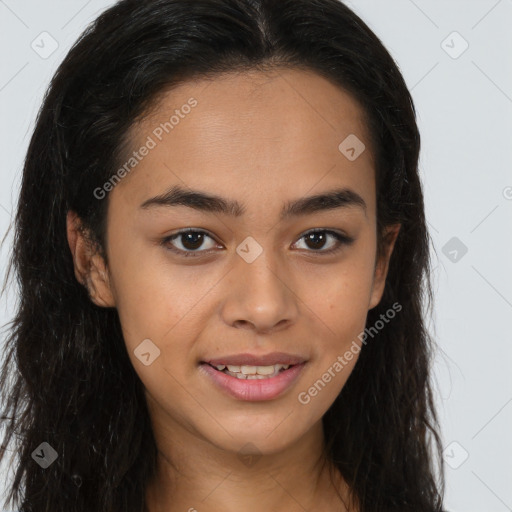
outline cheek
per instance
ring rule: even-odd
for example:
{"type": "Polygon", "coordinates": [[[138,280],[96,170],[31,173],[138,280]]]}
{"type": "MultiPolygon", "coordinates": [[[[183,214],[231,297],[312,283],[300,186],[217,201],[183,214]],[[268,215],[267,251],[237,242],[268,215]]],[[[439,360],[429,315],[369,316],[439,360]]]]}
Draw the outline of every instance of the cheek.
{"type": "Polygon", "coordinates": [[[200,333],[201,323],[194,320],[200,312],[203,305],[201,300],[214,285],[216,281],[210,276],[203,279],[192,279],[192,271],[180,267],[179,272],[155,257],[142,259],[134,252],[125,258],[115,273],[116,302],[123,335],[129,357],[133,366],[149,395],[165,410],[187,415],[193,412],[195,402],[190,399],[190,394],[184,387],[183,383],[187,383],[194,366],[194,361],[191,355],[194,343],[200,333]]]}
{"type": "MultiPolygon", "coordinates": [[[[149,250],[133,247],[128,251],[122,248],[127,246],[120,243],[113,250],[110,258],[116,303],[127,346],[132,349],[144,339],[149,338],[159,345],[167,343],[175,331],[182,330],[190,321],[182,322],[183,319],[193,317],[194,311],[203,297],[213,288],[218,280],[212,273],[193,266],[188,267],[172,265],[166,260],[163,248],[149,250]]],[[[186,339],[181,331],[181,338],[186,339]]]]}
{"type": "Polygon", "coordinates": [[[324,294],[318,297],[317,308],[319,318],[315,352],[315,360],[309,371],[297,396],[298,408],[303,408],[302,415],[312,421],[324,414],[342,390],[357,362],[362,346],[361,340],[365,325],[368,310],[369,286],[365,286],[361,281],[340,281],[325,287],[324,294]]]}
{"type": "MultiPolygon", "coordinates": [[[[313,313],[317,327],[315,344],[316,362],[311,368],[306,385],[302,390],[305,394],[304,402],[299,399],[299,403],[308,403],[314,399],[313,409],[320,408],[333,401],[340,392],[356,364],[362,345],[362,336],[365,327],[371,295],[374,261],[371,250],[354,252],[338,269],[330,270],[329,276],[316,276],[317,286],[314,293],[309,293],[307,304],[313,313]]],[[[310,285],[314,281],[308,280],[310,285]]]]}
{"type": "Polygon", "coordinates": [[[331,348],[339,348],[343,346],[343,340],[363,330],[371,299],[374,260],[371,256],[371,252],[358,251],[340,265],[334,266],[322,275],[318,274],[303,282],[309,291],[304,289],[303,296],[308,298],[306,302],[318,317],[319,323],[325,327],[326,340],[331,348]]]}

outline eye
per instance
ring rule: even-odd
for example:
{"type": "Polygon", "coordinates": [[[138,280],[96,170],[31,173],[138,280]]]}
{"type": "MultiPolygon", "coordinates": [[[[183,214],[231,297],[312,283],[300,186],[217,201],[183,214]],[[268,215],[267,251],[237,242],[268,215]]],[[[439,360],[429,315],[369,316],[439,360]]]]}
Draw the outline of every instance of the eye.
{"type": "MultiPolygon", "coordinates": [[[[211,249],[215,247],[215,242],[208,249],[199,250],[203,245],[206,238],[215,241],[206,231],[187,228],[167,237],[163,239],[161,243],[169,250],[185,257],[196,257],[202,254],[212,252],[211,249]],[[174,243],[177,239],[181,248],[177,247],[174,243]]],[[[300,237],[299,240],[304,239],[310,250],[312,246],[312,252],[317,252],[321,254],[329,254],[334,253],[340,250],[345,246],[353,243],[354,239],[343,234],[332,230],[317,229],[308,232],[300,237]],[[330,236],[334,241],[327,250],[321,250],[330,236]]]]}
{"type": "Polygon", "coordinates": [[[211,251],[207,250],[197,250],[204,244],[205,237],[213,241],[213,238],[204,231],[187,228],[163,239],[162,243],[165,247],[173,252],[177,253],[186,257],[193,257],[198,256],[194,253],[207,253],[211,251]],[[175,247],[172,243],[173,241],[181,239],[180,244],[183,249],[175,247]]]}
{"type": "Polygon", "coordinates": [[[321,229],[315,229],[301,236],[300,240],[304,239],[306,244],[313,248],[313,252],[318,252],[322,254],[329,254],[334,253],[342,249],[344,245],[349,245],[353,243],[354,239],[336,231],[321,229]],[[323,248],[328,237],[334,238],[334,242],[330,245],[332,246],[326,250],[318,250],[323,248]]]}

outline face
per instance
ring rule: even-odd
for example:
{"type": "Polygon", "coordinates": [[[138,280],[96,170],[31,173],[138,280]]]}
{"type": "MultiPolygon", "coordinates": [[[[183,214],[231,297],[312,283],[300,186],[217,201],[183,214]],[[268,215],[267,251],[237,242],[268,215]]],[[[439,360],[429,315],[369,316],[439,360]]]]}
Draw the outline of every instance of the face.
{"type": "Polygon", "coordinates": [[[317,425],[343,387],[357,361],[367,314],[381,299],[396,229],[382,259],[377,261],[375,170],[368,135],[360,107],[352,97],[315,73],[297,70],[281,70],[270,73],[227,74],[210,81],[187,82],[165,94],[153,112],[131,130],[131,151],[137,151],[114,188],[106,184],[108,202],[107,235],[108,268],[95,258],[96,272],[92,275],[93,299],[99,305],[117,307],[130,360],[145,387],[153,422],[172,432],[184,432],[235,453],[250,441],[262,453],[275,452],[298,440],[317,425]]]}

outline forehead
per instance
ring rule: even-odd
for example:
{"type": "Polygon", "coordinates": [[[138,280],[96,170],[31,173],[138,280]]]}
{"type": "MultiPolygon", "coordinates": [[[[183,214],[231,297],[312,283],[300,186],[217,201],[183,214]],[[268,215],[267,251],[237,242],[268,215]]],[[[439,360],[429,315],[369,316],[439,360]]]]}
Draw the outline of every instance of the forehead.
{"type": "Polygon", "coordinates": [[[134,124],[129,135],[129,153],[144,146],[151,147],[116,188],[114,195],[122,190],[141,204],[148,196],[158,194],[175,184],[196,189],[206,189],[219,194],[224,191],[237,191],[237,198],[257,196],[267,204],[275,196],[294,198],[331,187],[348,186],[359,189],[360,196],[366,194],[371,209],[374,192],[374,166],[363,110],[351,95],[314,72],[295,69],[281,69],[270,72],[255,71],[223,74],[207,79],[191,80],[160,94],[158,100],[140,122],[134,124]],[[351,160],[339,149],[344,140],[359,141],[366,147],[355,160],[351,160]]]}

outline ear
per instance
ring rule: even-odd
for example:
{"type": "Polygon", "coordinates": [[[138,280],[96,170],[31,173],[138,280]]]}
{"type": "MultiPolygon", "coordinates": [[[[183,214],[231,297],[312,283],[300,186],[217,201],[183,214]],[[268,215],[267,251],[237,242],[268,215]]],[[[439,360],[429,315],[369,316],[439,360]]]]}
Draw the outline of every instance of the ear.
{"type": "Polygon", "coordinates": [[[390,258],[399,232],[402,224],[396,224],[387,227],[384,234],[384,245],[380,258],[376,263],[369,306],[369,310],[378,305],[382,297],[385,288],[385,284],[388,271],[390,258]]]}
{"type": "Polygon", "coordinates": [[[70,209],[67,214],[67,236],[68,242],[73,258],[75,276],[80,283],[85,286],[88,291],[90,299],[98,306],[107,307],[115,307],[115,302],[111,287],[109,273],[103,258],[93,246],[91,240],[86,237],[85,230],[78,215],[70,209]]]}

